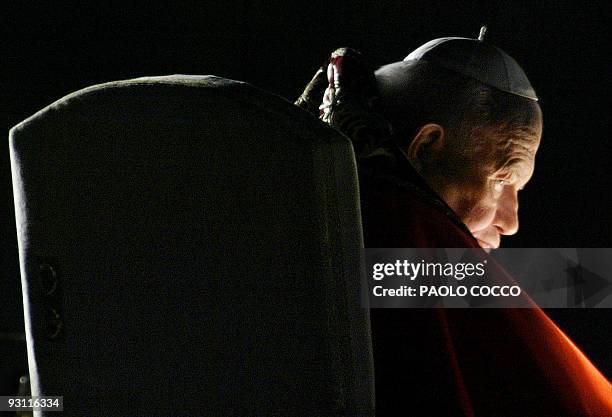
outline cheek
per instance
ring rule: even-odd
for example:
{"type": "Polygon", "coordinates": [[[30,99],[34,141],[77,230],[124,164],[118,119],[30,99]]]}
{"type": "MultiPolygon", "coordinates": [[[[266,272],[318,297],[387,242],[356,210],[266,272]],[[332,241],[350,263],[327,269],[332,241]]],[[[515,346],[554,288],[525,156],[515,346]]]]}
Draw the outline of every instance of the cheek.
{"type": "Polygon", "coordinates": [[[472,233],[487,229],[493,223],[496,213],[496,202],[492,195],[491,196],[486,187],[471,190],[465,189],[454,208],[457,214],[472,233]]]}
{"type": "Polygon", "coordinates": [[[482,231],[490,227],[495,217],[496,210],[494,205],[488,204],[484,201],[480,201],[478,205],[477,203],[467,214],[464,222],[468,228],[472,233],[482,231]]]}

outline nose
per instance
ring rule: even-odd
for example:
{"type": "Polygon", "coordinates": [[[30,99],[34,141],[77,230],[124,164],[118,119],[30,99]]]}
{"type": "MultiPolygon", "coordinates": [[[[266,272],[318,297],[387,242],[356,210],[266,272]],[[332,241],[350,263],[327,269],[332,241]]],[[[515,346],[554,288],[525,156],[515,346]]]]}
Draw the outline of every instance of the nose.
{"type": "Polygon", "coordinates": [[[517,190],[511,186],[506,186],[503,191],[502,194],[498,200],[496,213],[493,224],[499,231],[501,235],[512,235],[517,233],[519,227],[518,212],[518,197],[517,190]]]}

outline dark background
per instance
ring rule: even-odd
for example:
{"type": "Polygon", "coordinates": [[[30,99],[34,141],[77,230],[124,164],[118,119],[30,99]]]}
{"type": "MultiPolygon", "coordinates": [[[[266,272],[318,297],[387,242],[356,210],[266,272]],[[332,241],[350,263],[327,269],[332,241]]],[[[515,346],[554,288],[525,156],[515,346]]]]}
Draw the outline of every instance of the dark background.
{"type": "MultiPolygon", "coordinates": [[[[68,93],[98,83],[147,75],[186,74],[211,74],[247,81],[293,100],[330,52],[341,45],[360,49],[375,67],[404,58],[412,49],[433,38],[447,36],[476,37],[482,23],[489,24],[487,40],[507,51],[522,65],[541,99],[545,123],[544,136],[533,179],[521,196],[521,229],[517,236],[503,240],[505,246],[536,247],[612,247],[612,225],[608,202],[612,183],[609,168],[611,153],[609,132],[610,110],[609,11],[604,2],[486,2],[461,5],[441,2],[355,1],[338,2],[310,1],[175,2],[166,6],[106,6],[48,4],[3,5],[1,56],[2,79],[1,112],[5,139],[10,127],[68,93]]],[[[0,250],[0,332],[21,333],[23,325],[7,139],[0,142],[0,186],[5,197],[0,204],[0,250]]],[[[612,375],[612,310],[584,310],[557,310],[548,312],[607,376],[612,375]]],[[[0,367],[25,368],[23,341],[1,342],[13,346],[12,359],[0,359],[0,367]]]]}

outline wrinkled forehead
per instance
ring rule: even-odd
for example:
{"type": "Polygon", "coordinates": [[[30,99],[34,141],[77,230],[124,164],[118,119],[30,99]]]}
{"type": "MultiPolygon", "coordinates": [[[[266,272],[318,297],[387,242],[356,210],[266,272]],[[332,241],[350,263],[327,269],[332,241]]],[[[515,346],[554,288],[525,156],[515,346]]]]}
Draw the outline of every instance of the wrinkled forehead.
{"type": "Polygon", "coordinates": [[[508,179],[513,179],[519,181],[526,181],[532,176],[535,166],[535,157],[540,144],[542,128],[540,122],[532,126],[526,126],[518,128],[502,130],[498,129],[495,130],[481,139],[489,142],[489,156],[492,170],[500,176],[516,177],[508,179]]]}

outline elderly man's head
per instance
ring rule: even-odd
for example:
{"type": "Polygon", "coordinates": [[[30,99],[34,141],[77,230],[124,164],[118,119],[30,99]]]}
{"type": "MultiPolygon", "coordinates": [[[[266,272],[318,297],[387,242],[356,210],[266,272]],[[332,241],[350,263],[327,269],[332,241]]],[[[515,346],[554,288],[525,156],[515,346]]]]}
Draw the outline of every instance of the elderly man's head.
{"type": "Polygon", "coordinates": [[[531,178],[542,131],[542,117],[539,105],[533,100],[490,87],[474,79],[423,61],[402,61],[382,67],[375,73],[384,112],[391,122],[400,146],[416,170],[454,211],[484,247],[499,247],[500,235],[512,235],[518,230],[518,193],[531,178]]]}

